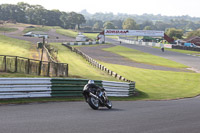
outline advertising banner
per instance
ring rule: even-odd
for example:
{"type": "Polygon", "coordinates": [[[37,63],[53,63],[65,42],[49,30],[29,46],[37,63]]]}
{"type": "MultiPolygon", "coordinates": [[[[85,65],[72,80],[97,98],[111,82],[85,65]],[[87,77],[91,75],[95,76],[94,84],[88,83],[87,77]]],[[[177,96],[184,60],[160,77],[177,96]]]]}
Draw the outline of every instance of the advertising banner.
{"type": "Polygon", "coordinates": [[[117,36],[118,35],[133,36],[144,36],[159,37],[164,37],[164,31],[148,30],[129,30],[113,29],[105,29],[104,34],[107,35],[113,35],[117,36]]]}

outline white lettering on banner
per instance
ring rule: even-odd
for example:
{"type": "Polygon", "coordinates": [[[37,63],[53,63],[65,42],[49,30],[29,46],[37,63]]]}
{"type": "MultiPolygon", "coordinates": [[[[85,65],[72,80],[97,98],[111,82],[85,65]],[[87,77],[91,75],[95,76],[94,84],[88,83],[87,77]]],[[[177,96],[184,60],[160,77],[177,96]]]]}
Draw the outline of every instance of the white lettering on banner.
{"type": "Polygon", "coordinates": [[[128,30],[112,29],[105,29],[105,32],[104,30],[105,35],[120,35],[135,36],[153,36],[160,37],[164,37],[164,31],[147,30],[128,30]]]}

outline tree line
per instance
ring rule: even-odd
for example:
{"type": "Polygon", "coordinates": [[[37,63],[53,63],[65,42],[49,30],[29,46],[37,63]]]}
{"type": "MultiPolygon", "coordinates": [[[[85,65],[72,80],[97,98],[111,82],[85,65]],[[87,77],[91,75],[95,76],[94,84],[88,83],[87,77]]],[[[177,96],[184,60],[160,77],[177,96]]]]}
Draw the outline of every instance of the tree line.
{"type": "Polygon", "coordinates": [[[15,5],[13,4],[4,4],[0,5],[0,20],[6,21],[9,20],[15,21],[21,23],[26,23],[39,25],[56,26],[60,26],[67,29],[75,29],[76,27],[79,28],[81,24],[85,23],[86,22],[85,17],[81,14],[74,12],[68,12],[70,13],[60,11],[58,10],[48,10],[43,7],[44,6],[38,5],[31,5],[27,3],[21,2],[20,2],[15,5]]]}
{"type": "Polygon", "coordinates": [[[136,15],[120,14],[115,15],[112,13],[99,13],[91,14],[84,10],[79,13],[73,12],[65,12],[57,10],[46,10],[43,6],[39,5],[32,5],[22,2],[20,2],[15,5],[13,4],[4,4],[0,5],[0,20],[5,20],[3,21],[12,20],[21,23],[26,23],[40,25],[55,26],[59,26],[66,29],[76,29],[84,31],[101,31],[104,29],[118,29],[141,30],[158,30],[165,31],[170,37],[177,38],[181,39],[185,33],[189,32],[186,37],[195,36],[200,36],[199,27],[200,29],[200,18],[187,16],[172,16],[174,17],[167,16],[147,14],[140,15],[136,15]]]}
{"type": "Polygon", "coordinates": [[[91,14],[86,11],[87,10],[82,10],[80,13],[84,15],[87,21],[82,25],[85,30],[93,30],[114,29],[121,29],[142,30],[158,30],[165,31],[166,34],[175,39],[182,39],[183,37],[200,36],[200,18],[196,17],[184,16],[170,16],[154,15],[150,14],[136,15],[120,14],[119,12],[116,16],[112,13],[99,13],[91,14]]]}

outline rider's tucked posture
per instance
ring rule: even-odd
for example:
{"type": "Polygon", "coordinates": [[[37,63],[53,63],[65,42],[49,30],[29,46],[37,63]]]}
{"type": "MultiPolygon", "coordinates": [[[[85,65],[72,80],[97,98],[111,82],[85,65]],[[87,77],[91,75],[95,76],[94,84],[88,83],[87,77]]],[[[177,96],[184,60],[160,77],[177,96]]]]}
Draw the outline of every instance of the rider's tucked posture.
{"type": "MultiPolygon", "coordinates": [[[[103,90],[104,89],[100,87],[96,85],[95,85],[93,80],[89,80],[88,82],[89,83],[85,85],[83,90],[83,94],[86,101],[87,101],[87,95],[85,95],[91,91],[97,93],[98,91],[102,92],[99,90],[103,90]]],[[[101,93],[100,92],[100,94],[101,94],[101,93]]]]}

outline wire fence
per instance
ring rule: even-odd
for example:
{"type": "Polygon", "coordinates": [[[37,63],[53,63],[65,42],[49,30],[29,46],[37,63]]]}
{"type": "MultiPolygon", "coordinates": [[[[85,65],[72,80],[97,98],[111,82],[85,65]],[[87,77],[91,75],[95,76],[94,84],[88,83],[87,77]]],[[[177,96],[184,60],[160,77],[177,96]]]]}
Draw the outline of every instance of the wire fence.
{"type": "Polygon", "coordinates": [[[44,61],[36,60],[23,57],[6,55],[0,55],[0,71],[3,72],[15,72],[27,74],[43,76],[56,77],[68,77],[68,64],[64,63],[59,63],[44,61]]]}

